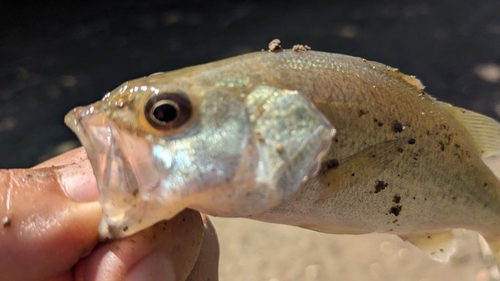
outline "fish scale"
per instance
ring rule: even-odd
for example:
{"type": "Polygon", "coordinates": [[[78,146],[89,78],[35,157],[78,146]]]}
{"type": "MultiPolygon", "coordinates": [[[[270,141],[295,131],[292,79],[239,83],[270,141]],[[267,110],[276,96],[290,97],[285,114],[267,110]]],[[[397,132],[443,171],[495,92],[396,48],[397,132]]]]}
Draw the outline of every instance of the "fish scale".
{"type": "Polygon", "coordinates": [[[89,154],[100,189],[104,215],[99,230],[103,237],[116,238],[130,235],[161,220],[170,218],[187,207],[218,216],[245,217],[268,222],[292,225],[334,234],[393,233],[411,242],[438,261],[446,262],[455,250],[453,230],[463,228],[477,231],[484,236],[498,257],[500,248],[500,181],[483,162],[484,157],[500,154],[500,125],[493,119],[436,100],[426,93],[420,80],[385,65],[350,56],[320,52],[284,50],[280,52],[258,52],[129,81],[89,107],[76,108],[67,115],[66,122],[78,136],[89,154]],[[165,116],[182,116],[183,124],[151,122],[156,117],[145,111],[150,100],[167,99],[172,94],[189,105],[190,111],[177,110],[165,116]],[[112,143],[123,155],[103,156],[101,152],[112,143]],[[107,142],[92,133],[110,131],[107,142]],[[115,175],[125,173],[131,178],[126,182],[115,175]],[[112,160],[111,169],[102,170],[112,160]],[[130,190],[139,191],[131,195],[130,190]]]}

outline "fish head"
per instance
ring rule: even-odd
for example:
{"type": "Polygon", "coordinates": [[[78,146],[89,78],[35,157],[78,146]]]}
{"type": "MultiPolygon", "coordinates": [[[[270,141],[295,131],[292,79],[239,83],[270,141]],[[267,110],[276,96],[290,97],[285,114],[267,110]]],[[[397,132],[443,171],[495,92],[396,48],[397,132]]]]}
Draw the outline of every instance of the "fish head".
{"type": "Polygon", "coordinates": [[[190,69],[182,71],[153,75],[125,83],[106,95],[102,100],[90,105],[76,108],[67,114],[65,122],[76,134],[86,150],[96,177],[100,194],[99,200],[103,210],[103,216],[99,229],[102,238],[117,238],[130,235],[162,220],[171,218],[184,209],[191,208],[211,215],[237,217],[249,216],[271,208],[293,195],[306,180],[317,173],[321,159],[328,149],[335,130],[313,104],[295,90],[269,87],[244,75],[208,74],[190,69]]]}

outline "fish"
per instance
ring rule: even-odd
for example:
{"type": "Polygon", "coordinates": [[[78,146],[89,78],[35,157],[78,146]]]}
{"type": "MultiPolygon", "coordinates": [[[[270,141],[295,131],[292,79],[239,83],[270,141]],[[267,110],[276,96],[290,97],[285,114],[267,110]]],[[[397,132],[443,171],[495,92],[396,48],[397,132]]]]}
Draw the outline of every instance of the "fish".
{"type": "Polygon", "coordinates": [[[247,218],[266,222],[290,225],[332,234],[390,233],[412,243],[437,261],[447,262],[456,250],[456,229],[474,230],[487,241],[496,257],[500,261],[500,180],[484,160],[500,155],[500,124],[492,118],[439,101],[428,94],[420,80],[381,63],[347,55],[315,51],[306,48],[280,49],[273,51],[255,52],[205,64],[139,78],[124,83],[93,104],[75,108],[66,115],[65,122],[81,141],[90,159],[98,184],[103,215],[99,230],[102,239],[114,239],[131,235],[159,221],[171,218],[187,207],[214,216],[247,218]]]}

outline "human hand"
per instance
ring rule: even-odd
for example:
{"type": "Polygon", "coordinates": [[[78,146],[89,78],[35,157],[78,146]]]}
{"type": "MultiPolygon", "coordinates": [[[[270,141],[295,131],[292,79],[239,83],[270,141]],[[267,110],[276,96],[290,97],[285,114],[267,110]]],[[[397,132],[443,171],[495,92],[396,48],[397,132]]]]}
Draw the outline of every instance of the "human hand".
{"type": "Polygon", "coordinates": [[[101,215],[96,182],[84,148],[78,148],[39,165],[31,169],[0,170],[0,218],[4,224],[0,226],[0,280],[108,280],[217,280],[219,249],[215,230],[206,216],[195,211],[185,210],[169,221],[162,221],[151,227],[129,237],[99,244],[97,230],[101,215]]]}

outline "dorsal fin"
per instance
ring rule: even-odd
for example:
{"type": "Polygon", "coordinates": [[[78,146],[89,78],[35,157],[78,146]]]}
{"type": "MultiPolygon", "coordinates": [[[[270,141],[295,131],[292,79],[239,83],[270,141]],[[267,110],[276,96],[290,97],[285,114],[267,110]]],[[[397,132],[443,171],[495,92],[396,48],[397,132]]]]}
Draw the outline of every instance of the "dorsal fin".
{"type": "Polygon", "coordinates": [[[471,135],[478,148],[481,152],[483,157],[494,155],[500,155],[500,123],[491,118],[475,112],[450,105],[446,103],[437,101],[442,107],[452,114],[467,130],[471,135]]]}

